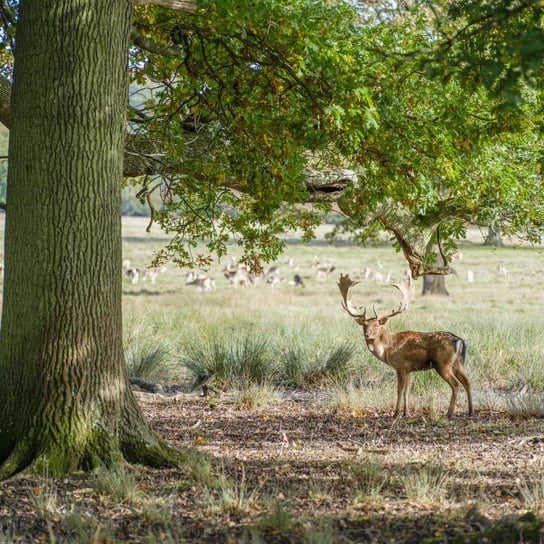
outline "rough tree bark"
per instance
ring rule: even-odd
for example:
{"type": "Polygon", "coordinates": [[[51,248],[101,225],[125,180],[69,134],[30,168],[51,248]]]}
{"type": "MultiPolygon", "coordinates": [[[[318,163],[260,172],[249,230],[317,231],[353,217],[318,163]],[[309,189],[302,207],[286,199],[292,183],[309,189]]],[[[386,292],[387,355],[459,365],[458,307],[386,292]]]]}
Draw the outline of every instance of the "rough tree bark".
{"type": "Polygon", "coordinates": [[[121,184],[127,90],[127,54],[132,10],[130,2],[103,0],[59,0],[45,3],[40,0],[21,1],[17,38],[12,99],[5,248],[5,270],[2,323],[0,342],[0,478],[6,478],[30,466],[47,467],[49,473],[58,475],[124,459],[156,465],[173,464],[180,455],[150,430],[130,390],[122,346],[121,275],[121,184]]]}
{"type": "MultiPolygon", "coordinates": [[[[427,274],[423,276],[423,282],[422,295],[427,295],[431,294],[449,296],[449,292],[447,290],[444,275],[427,274]]],[[[447,265],[437,244],[430,242],[427,246],[427,252],[436,254],[436,266],[442,268],[446,267],[447,265]]],[[[452,273],[455,271],[451,268],[452,273]]]]}
{"type": "Polygon", "coordinates": [[[422,295],[435,294],[440,295],[449,296],[446,285],[445,280],[445,276],[441,275],[425,275],[423,278],[423,282],[422,295]]]}

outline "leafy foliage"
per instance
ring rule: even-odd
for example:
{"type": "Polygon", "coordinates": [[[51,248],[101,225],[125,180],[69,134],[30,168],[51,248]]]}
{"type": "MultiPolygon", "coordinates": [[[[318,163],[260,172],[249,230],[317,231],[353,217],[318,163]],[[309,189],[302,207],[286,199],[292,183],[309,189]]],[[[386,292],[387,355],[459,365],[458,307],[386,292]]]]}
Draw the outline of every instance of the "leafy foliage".
{"type": "MultiPolygon", "coordinates": [[[[484,3],[466,1],[401,4],[397,5],[295,0],[202,0],[196,13],[189,14],[152,6],[136,6],[130,54],[132,89],[128,118],[130,135],[147,146],[160,178],[138,180],[142,202],[153,192],[160,193],[162,205],[151,199],[153,218],[172,238],[156,257],[156,264],[171,259],[182,265],[210,266],[210,252],[222,257],[233,237],[243,250],[242,261],[257,271],[284,249],[282,234],[288,229],[300,229],[307,241],[331,208],[307,188],[304,168],[347,167],[357,172],[360,182],[354,186],[348,185],[337,199],[353,230],[373,228],[376,210],[390,200],[408,209],[414,223],[440,224],[445,250],[454,252],[454,240],[469,222],[521,234],[534,243],[543,237],[544,204],[541,187],[542,142],[542,10],[539,4],[500,0],[484,3]],[[206,240],[206,251],[197,250],[199,240],[206,240]],[[298,205],[312,201],[312,209],[298,205]]],[[[3,55],[8,60],[15,26],[4,17],[3,55]]],[[[8,2],[12,14],[18,2],[8,2]]]]}
{"type": "MultiPolygon", "coordinates": [[[[283,247],[279,237],[286,228],[301,227],[308,238],[322,215],[308,212],[288,213],[284,205],[312,200],[303,183],[303,167],[323,164],[351,166],[359,172],[361,184],[347,192],[340,205],[355,226],[367,225],[373,210],[389,197],[409,208],[416,217],[437,217],[444,222],[443,237],[460,232],[465,221],[501,226],[507,230],[526,233],[534,241],[542,235],[543,205],[540,188],[539,92],[524,90],[525,104],[514,116],[498,109],[501,103],[480,86],[467,86],[465,76],[442,79],[412,51],[435,51],[441,35],[453,32],[453,27],[437,29],[438,11],[416,5],[395,18],[362,17],[354,7],[342,2],[204,2],[195,16],[173,14],[157,8],[139,8],[136,26],[140,33],[162,47],[162,55],[133,48],[132,63],[134,77],[142,82],[154,81],[156,89],[152,100],[134,114],[147,120],[139,125],[140,132],[161,143],[174,161],[183,162],[184,174],[169,177],[162,189],[167,203],[156,219],[175,237],[158,259],[174,258],[183,263],[193,257],[187,249],[198,238],[208,239],[208,248],[222,255],[227,241],[233,234],[245,251],[243,260],[258,269],[261,258],[272,260],[283,247]]],[[[450,13],[470,13],[470,6],[449,6],[450,13]]]]}
{"type": "MultiPolygon", "coordinates": [[[[436,59],[440,61],[447,74],[456,73],[467,86],[481,83],[496,96],[500,96],[516,104],[522,99],[524,82],[534,85],[541,86],[538,81],[541,77],[544,54],[543,8],[538,2],[513,2],[509,0],[496,0],[488,2],[474,2],[463,0],[448,5],[444,15],[450,20],[438,39],[436,59]]],[[[440,24],[444,26],[444,20],[440,17],[440,24]]]]}
{"type": "Polygon", "coordinates": [[[331,83],[338,67],[343,66],[346,74],[353,63],[352,46],[335,38],[355,24],[354,15],[345,4],[329,6],[327,2],[206,2],[195,16],[180,15],[155,8],[141,8],[136,26],[140,32],[165,48],[178,43],[179,55],[167,50],[172,57],[151,54],[143,49],[132,51],[133,76],[141,82],[154,82],[156,91],[146,107],[135,112],[138,118],[146,117],[146,122],[139,124],[139,133],[162,143],[170,161],[183,162],[184,174],[169,177],[163,188],[166,204],[156,218],[167,231],[178,233],[161,258],[175,257],[182,262],[190,257],[184,246],[202,238],[209,240],[209,248],[222,256],[228,238],[234,235],[246,251],[246,262],[257,269],[259,256],[271,261],[283,247],[277,236],[286,228],[302,227],[309,236],[321,217],[299,210],[286,214],[283,203],[294,204],[307,200],[302,174],[306,153],[324,145],[323,138],[330,138],[323,127],[338,119],[339,112],[332,102],[335,89],[331,83]]]}

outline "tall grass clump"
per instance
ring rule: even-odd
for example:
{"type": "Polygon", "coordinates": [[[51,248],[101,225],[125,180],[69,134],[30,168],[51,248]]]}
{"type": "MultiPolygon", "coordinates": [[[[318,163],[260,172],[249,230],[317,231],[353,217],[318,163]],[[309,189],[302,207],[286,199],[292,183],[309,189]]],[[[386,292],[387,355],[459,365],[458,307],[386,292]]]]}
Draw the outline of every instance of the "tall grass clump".
{"type": "Polygon", "coordinates": [[[240,464],[240,477],[231,479],[225,476],[219,478],[216,489],[205,488],[203,494],[201,495],[202,507],[210,513],[222,512],[245,513],[260,508],[259,504],[265,480],[255,485],[251,484],[246,477],[244,464],[240,464]]]}
{"type": "Polygon", "coordinates": [[[224,341],[218,338],[213,338],[206,341],[200,341],[196,340],[188,344],[185,349],[185,353],[180,360],[181,365],[198,381],[202,381],[207,380],[213,377],[217,385],[220,387],[229,383],[229,359],[228,348],[224,341]]]}
{"type": "Polygon", "coordinates": [[[505,409],[509,414],[520,417],[533,417],[542,418],[544,415],[544,403],[541,394],[535,394],[521,391],[523,392],[516,393],[506,396],[505,401],[505,409]]]}
{"type": "Polygon", "coordinates": [[[258,520],[257,526],[258,530],[266,535],[268,534],[275,535],[287,534],[295,530],[298,524],[297,515],[284,504],[277,503],[258,520]]]}
{"type": "Polygon", "coordinates": [[[307,362],[307,356],[303,349],[298,345],[293,344],[288,347],[280,354],[280,374],[279,378],[284,386],[297,388],[298,387],[302,387],[306,382],[308,372],[306,368],[307,362]]]}
{"type": "Polygon", "coordinates": [[[356,350],[355,343],[344,342],[339,345],[326,345],[317,349],[305,339],[299,340],[292,339],[287,348],[283,348],[284,342],[283,338],[271,338],[261,333],[250,332],[241,337],[226,337],[215,335],[205,340],[194,340],[187,345],[180,359],[181,366],[197,381],[205,381],[213,378],[215,386],[224,389],[248,389],[252,386],[273,386],[297,388],[314,387],[332,383],[337,384],[346,382],[351,377],[356,350]]]}
{"type": "Polygon", "coordinates": [[[46,474],[43,479],[42,485],[33,487],[30,493],[30,499],[33,505],[35,511],[39,519],[46,521],[50,519],[59,509],[59,500],[56,486],[53,480],[46,474]]]}
{"type": "Polygon", "coordinates": [[[267,337],[254,337],[247,335],[241,341],[232,346],[230,351],[231,357],[230,363],[237,382],[240,384],[251,384],[264,385],[271,381],[275,373],[274,365],[269,350],[267,337]]]}
{"type": "MultiPolygon", "coordinates": [[[[63,518],[60,525],[63,531],[69,535],[66,541],[76,542],[79,544],[95,544],[101,542],[114,542],[114,536],[115,532],[112,528],[112,523],[108,521],[98,521],[91,513],[83,512],[71,512],[63,518]]],[[[53,534],[50,542],[57,542],[53,534]]],[[[10,540],[6,540],[6,542],[15,542],[10,540]]]]}
{"type": "Polygon", "coordinates": [[[338,346],[328,347],[317,352],[309,346],[292,341],[290,346],[280,353],[279,367],[279,384],[286,387],[303,388],[311,386],[321,385],[332,382],[339,383],[345,382],[351,374],[353,368],[352,364],[356,349],[354,343],[343,343],[338,346]]]}
{"type": "Polygon", "coordinates": [[[194,341],[187,346],[185,354],[180,359],[181,364],[196,380],[201,381],[213,378],[215,385],[220,388],[240,388],[252,384],[264,385],[274,376],[275,370],[266,337],[247,334],[240,343],[237,339],[216,337],[203,341],[194,341]]]}
{"type": "Polygon", "coordinates": [[[173,366],[170,357],[170,351],[167,345],[148,342],[130,344],[125,351],[128,369],[131,376],[137,377],[150,381],[160,381],[169,377],[173,366]]]}
{"type": "Polygon", "coordinates": [[[544,375],[541,369],[541,362],[544,351],[544,343],[541,332],[541,324],[536,317],[515,314],[486,321],[470,332],[469,355],[468,367],[471,373],[479,381],[503,388],[517,388],[527,385],[532,388],[544,392],[544,375]],[[470,350],[474,354],[470,358],[470,350]]]}
{"type": "Polygon", "coordinates": [[[353,463],[352,468],[353,475],[355,482],[351,489],[354,494],[353,499],[355,504],[373,501],[380,502],[384,499],[382,492],[385,486],[389,484],[385,469],[382,465],[370,462],[364,462],[362,463],[353,463]]]}
{"type": "Polygon", "coordinates": [[[544,511],[544,477],[538,477],[536,478],[526,478],[519,482],[518,486],[524,506],[528,509],[534,510],[540,513],[544,511]]]}
{"type": "Polygon", "coordinates": [[[356,351],[355,343],[349,343],[344,343],[339,346],[333,347],[326,355],[322,369],[322,373],[328,378],[333,379],[336,381],[344,382],[350,377],[353,366],[353,361],[356,351]]]}
{"type": "Polygon", "coordinates": [[[123,465],[99,466],[93,473],[90,482],[94,490],[103,497],[115,502],[121,502],[127,504],[135,505],[142,501],[143,495],[138,481],[134,472],[123,465]]]}

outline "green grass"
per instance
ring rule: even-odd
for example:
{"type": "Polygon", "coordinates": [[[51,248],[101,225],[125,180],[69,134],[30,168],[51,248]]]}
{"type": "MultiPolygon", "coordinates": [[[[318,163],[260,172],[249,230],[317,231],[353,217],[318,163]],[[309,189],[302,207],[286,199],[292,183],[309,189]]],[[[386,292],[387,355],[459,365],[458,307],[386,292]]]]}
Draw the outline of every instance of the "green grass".
{"type": "Polygon", "coordinates": [[[446,494],[446,490],[445,485],[447,481],[447,474],[442,467],[429,467],[425,466],[406,476],[403,482],[406,494],[409,500],[426,504],[432,503],[437,504],[445,498],[446,494]]]}
{"type": "Polygon", "coordinates": [[[142,378],[149,381],[159,381],[169,378],[169,369],[171,366],[171,360],[168,346],[163,344],[149,343],[143,343],[141,344],[130,344],[125,351],[128,367],[131,376],[142,378]]]}
{"type": "MultiPolygon", "coordinates": [[[[311,244],[302,244],[293,236],[288,242],[286,253],[275,265],[280,266],[285,279],[276,290],[262,282],[254,288],[233,288],[222,275],[222,263],[215,263],[207,273],[216,280],[217,290],[211,293],[198,292],[194,287],[185,285],[185,271],[171,267],[158,278],[156,285],[124,283],[125,341],[128,353],[137,352],[144,372],[148,368],[145,359],[159,357],[165,369],[162,378],[191,379],[212,375],[221,388],[243,389],[255,385],[294,388],[327,387],[337,404],[343,395],[348,404],[353,403],[354,395],[345,392],[365,391],[363,402],[394,402],[395,379],[392,370],[372,357],[365,346],[361,328],[342,311],[336,280],[341,272],[361,278],[365,267],[378,268],[391,275],[391,282],[401,278],[406,267],[403,257],[391,247],[363,248],[347,244],[330,245],[319,240],[311,244]],[[334,264],[336,271],[324,283],[316,280],[313,265],[317,260],[334,264]],[[304,277],[306,286],[303,290],[287,283],[295,272],[304,277]],[[140,346],[164,346],[155,355],[140,346]],[[296,268],[288,268],[287,259],[293,259],[296,268]]],[[[470,240],[461,243],[462,259],[453,262],[459,276],[446,278],[450,297],[416,295],[410,309],[388,323],[389,330],[448,330],[465,338],[468,344],[467,373],[473,384],[476,405],[504,407],[513,406],[508,395],[524,388],[536,395],[544,393],[544,337],[541,333],[540,308],[544,307],[544,279],[542,253],[532,248],[514,246],[495,249],[481,245],[477,232],[472,232],[470,240]],[[508,275],[498,274],[498,265],[508,268],[508,275]],[[474,272],[474,282],[467,282],[467,270],[474,272]]],[[[124,256],[138,266],[145,266],[167,238],[157,231],[150,234],[144,232],[145,220],[129,218],[124,221],[124,256]]],[[[441,413],[449,397],[449,387],[433,373],[416,374],[409,399],[411,410],[431,405],[431,409],[441,413]]],[[[378,313],[388,312],[398,304],[398,292],[387,284],[364,280],[352,290],[353,304],[375,306],[378,313]]],[[[149,374],[161,377],[159,368],[150,368],[149,374]]],[[[231,256],[238,256],[238,248],[233,244],[231,256]]],[[[417,280],[416,293],[421,292],[421,280],[417,280]]],[[[459,403],[466,402],[462,392],[459,403]]]]}
{"type": "Polygon", "coordinates": [[[524,505],[529,509],[537,512],[541,515],[544,511],[544,478],[541,477],[534,480],[532,479],[523,479],[518,485],[524,505]]]}
{"type": "Polygon", "coordinates": [[[242,388],[250,384],[265,385],[274,374],[273,361],[268,351],[266,338],[261,336],[254,337],[249,334],[241,338],[223,338],[215,337],[200,341],[195,340],[187,346],[185,355],[180,358],[180,365],[193,376],[195,380],[205,380],[213,378],[214,385],[222,389],[231,388],[242,388]]]}

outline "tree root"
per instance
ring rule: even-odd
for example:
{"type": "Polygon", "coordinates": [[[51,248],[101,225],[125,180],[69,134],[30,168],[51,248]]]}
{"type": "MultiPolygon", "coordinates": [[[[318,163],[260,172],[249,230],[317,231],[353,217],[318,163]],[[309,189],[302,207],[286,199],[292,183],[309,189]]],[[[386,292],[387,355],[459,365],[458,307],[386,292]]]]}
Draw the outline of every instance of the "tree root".
{"type": "Polygon", "coordinates": [[[14,443],[11,450],[4,451],[4,458],[0,460],[0,480],[10,479],[17,474],[30,472],[40,475],[46,474],[56,477],[67,475],[79,471],[91,471],[101,466],[111,466],[124,463],[137,463],[159,468],[174,467],[182,465],[187,459],[186,454],[173,446],[154,432],[145,418],[132,394],[128,394],[123,398],[120,415],[110,420],[107,415],[93,423],[91,433],[73,425],[67,433],[62,435],[54,435],[42,428],[43,422],[41,418],[37,417],[23,436],[19,437],[14,443]]]}

